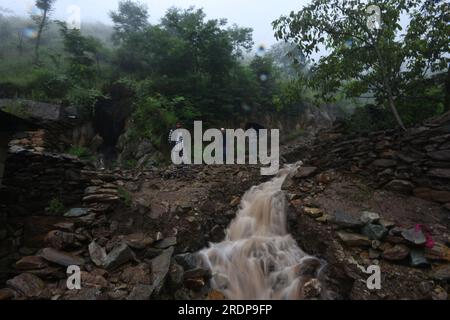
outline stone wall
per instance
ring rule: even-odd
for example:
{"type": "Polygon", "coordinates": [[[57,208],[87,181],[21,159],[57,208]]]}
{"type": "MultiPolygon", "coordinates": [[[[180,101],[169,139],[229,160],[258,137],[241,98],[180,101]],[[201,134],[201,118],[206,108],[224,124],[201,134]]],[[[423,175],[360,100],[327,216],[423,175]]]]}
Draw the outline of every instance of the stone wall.
{"type": "Polygon", "coordinates": [[[70,156],[47,153],[39,153],[16,146],[10,148],[6,163],[3,186],[0,190],[0,283],[10,276],[11,265],[18,257],[32,253],[33,248],[40,245],[39,241],[54,224],[60,222],[65,210],[62,207],[60,212],[51,212],[46,209],[52,199],[58,199],[68,209],[81,204],[85,189],[89,183],[89,179],[83,175],[85,164],[76,158],[70,156]]]}
{"type": "Polygon", "coordinates": [[[4,178],[3,183],[6,187],[10,196],[2,201],[7,207],[7,212],[16,216],[25,215],[44,215],[49,214],[46,209],[52,199],[59,199],[65,206],[69,207],[81,202],[84,190],[87,185],[87,180],[83,177],[81,171],[86,165],[77,158],[67,155],[62,155],[43,152],[39,153],[27,150],[20,147],[14,146],[10,150],[6,163],[4,178]]]}
{"type": "Polygon", "coordinates": [[[407,131],[395,130],[374,132],[366,134],[354,134],[350,135],[343,133],[342,128],[336,127],[332,130],[322,132],[311,150],[308,150],[307,163],[323,170],[335,169],[365,176],[373,181],[374,185],[407,194],[413,194],[418,197],[443,204],[450,210],[450,112],[439,118],[407,131]]]}
{"type": "Polygon", "coordinates": [[[4,172],[5,163],[7,155],[9,137],[9,133],[4,132],[0,132],[0,185],[1,187],[2,183],[4,172]]]}

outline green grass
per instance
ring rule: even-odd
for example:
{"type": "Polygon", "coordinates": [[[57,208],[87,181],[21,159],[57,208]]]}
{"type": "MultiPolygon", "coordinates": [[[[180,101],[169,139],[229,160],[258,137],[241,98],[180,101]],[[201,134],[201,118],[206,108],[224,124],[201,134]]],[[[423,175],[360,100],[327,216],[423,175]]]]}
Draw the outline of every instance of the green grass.
{"type": "Polygon", "coordinates": [[[63,203],[62,202],[59,198],[53,198],[49,203],[47,210],[50,214],[55,215],[60,215],[64,214],[66,209],[63,203]]]}
{"type": "Polygon", "coordinates": [[[79,158],[85,160],[93,160],[94,157],[93,156],[87,148],[79,146],[74,146],[65,152],[68,154],[79,158]]]}
{"type": "Polygon", "coordinates": [[[124,188],[123,187],[119,187],[118,190],[118,194],[119,196],[124,202],[127,207],[131,207],[132,203],[132,196],[130,192],[124,188]]]}

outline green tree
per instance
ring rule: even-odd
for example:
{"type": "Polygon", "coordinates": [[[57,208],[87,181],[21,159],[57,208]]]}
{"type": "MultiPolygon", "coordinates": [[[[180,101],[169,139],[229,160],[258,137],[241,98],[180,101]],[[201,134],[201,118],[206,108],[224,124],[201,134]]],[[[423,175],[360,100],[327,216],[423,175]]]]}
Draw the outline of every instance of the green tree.
{"type": "Polygon", "coordinates": [[[31,16],[33,20],[36,24],[38,29],[35,46],[34,61],[35,64],[39,63],[39,51],[41,42],[42,34],[49,22],[49,16],[52,9],[53,3],[54,5],[55,0],[36,0],[35,6],[40,10],[41,10],[41,14],[37,15],[33,15],[31,16]]]}
{"type": "MultiPolygon", "coordinates": [[[[372,13],[368,8],[368,3],[363,1],[329,0],[315,0],[297,13],[293,12],[288,16],[284,16],[273,22],[277,38],[295,42],[309,58],[322,47],[328,48],[328,54],[320,59],[311,69],[314,73],[313,84],[319,87],[326,88],[326,92],[332,95],[337,91],[343,88],[348,96],[358,96],[364,93],[372,92],[380,104],[384,105],[390,108],[399,126],[406,128],[396,106],[397,100],[402,96],[405,86],[410,82],[426,75],[422,72],[413,72],[414,60],[408,67],[408,61],[417,59],[411,52],[417,50],[401,34],[400,16],[405,15],[413,18],[421,10],[423,1],[415,0],[378,0],[370,3],[378,6],[381,10],[381,27],[377,29],[371,28],[368,22],[372,13]]],[[[432,24],[437,28],[429,41],[434,41],[436,34],[440,38],[446,32],[442,24],[432,24]]],[[[434,54],[442,58],[449,49],[441,46],[434,54]]],[[[445,6],[441,5],[438,10],[445,10],[445,6]]],[[[427,21],[432,20],[429,16],[427,21]]]]}
{"type": "Polygon", "coordinates": [[[132,34],[143,30],[149,25],[148,20],[149,16],[148,11],[146,6],[129,0],[119,1],[119,7],[117,12],[110,12],[110,16],[114,23],[114,29],[113,40],[117,43],[122,41],[132,34]]]}
{"type": "Polygon", "coordinates": [[[69,29],[65,23],[59,21],[57,22],[60,27],[60,32],[63,38],[64,50],[68,55],[69,73],[72,79],[79,85],[85,84],[88,86],[92,86],[92,80],[95,80],[99,72],[98,54],[102,47],[101,42],[95,38],[91,37],[84,37],[79,29],[69,29]]]}

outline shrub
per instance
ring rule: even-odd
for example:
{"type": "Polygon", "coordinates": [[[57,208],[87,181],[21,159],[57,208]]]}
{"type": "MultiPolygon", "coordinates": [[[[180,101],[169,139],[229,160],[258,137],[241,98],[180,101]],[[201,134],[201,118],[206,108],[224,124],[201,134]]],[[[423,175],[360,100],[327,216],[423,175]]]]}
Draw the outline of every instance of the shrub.
{"type": "Polygon", "coordinates": [[[58,198],[53,198],[49,203],[47,210],[47,212],[53,215],[60,215],[64,214],[65,210],[66,210],[64,205],[60,199],[58,198]]]}
{"type": "Polygon", "coordinates": [[[132,196],[130,192],[124,188],[123,187],[119,187],[118,190],[118,194],[119,196],[124,202],[127,207],[131,207],[132,203],[132,196]]]}
{"type": "Polygon", "coordinates": [[[93,157],[89,150],[84,147],[78,146],[74,146],[70,148],[66,153],[77,157],[81,159],[90,160],[92,160],[92,156],[93,157]]]}
{"type": "Polygon", "coordinates": [[[42,68],[32,70],[32,80],[28,83],[27,88],[33,98],[37,100],[60,99],[64,98],[68,91],[71,85],[69,79],[65,75],[57,73],[48,69],[42,68]]]}
{"type": "Polygon", "coordinates": [[[66,97],[68,105],[71,105],[83,107],[82,116],[85,117],[90,118],[93,116],[94,108],[98,100],[105,97],[99,90],[95,89],[87,89],[76,86],[69,91],[66,97]]]}

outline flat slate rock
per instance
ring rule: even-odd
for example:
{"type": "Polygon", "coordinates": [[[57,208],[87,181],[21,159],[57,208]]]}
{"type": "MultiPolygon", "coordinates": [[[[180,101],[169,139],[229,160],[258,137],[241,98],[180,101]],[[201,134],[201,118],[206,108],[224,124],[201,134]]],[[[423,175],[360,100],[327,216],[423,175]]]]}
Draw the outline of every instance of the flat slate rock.
{"type": "Polygon", "coordinates": [[[80,266],[85,264],[85,262],[83,258],[61,251],[51,248],[44,248],[40,253],[39,255],[46,260],[53,263],[66,267],[73,265],[75,265],[80,266]]]}
{"type": "Polygon", "coordinates": [[[426,242],[427,241],[425,236],[421,230],[409,229],[408,230],[404,230],[401,234],[404,239],[413,244],[418,245],[424,245],[426,242]]]}
{"type": "Polygon", "coordinates": [[[359,228],[361,227],[365,224],[340,210],[336,210],[335,213],[333,221],[336,224],[343,227],[352,228],[359,228]]]}
{"type": "Polygon", "coordinates": [[[89,210],[85,208],[73,208],[64,214],[64,217],[79,217],[86,216],[89,212],[89,210]]]}
{"type": "Polygon", "coordinates": [[[166,249],[170,247],[175,246],[177,243],[177,238],[175,237],[168,237],[170,238],[165,238],[156,242],[155,242],[153,246],[158,249],[166,249]]]}
{"type": "Polygon", "coordinates": [[[103,266],[107,269],[114,269],[132,260],[135,260],[135,256],[133,251],[129,248],[127,244],[123,243],[121,243],[121,244],[113,248],[113,250],[109,253],[105,259],[103,266]]]}

